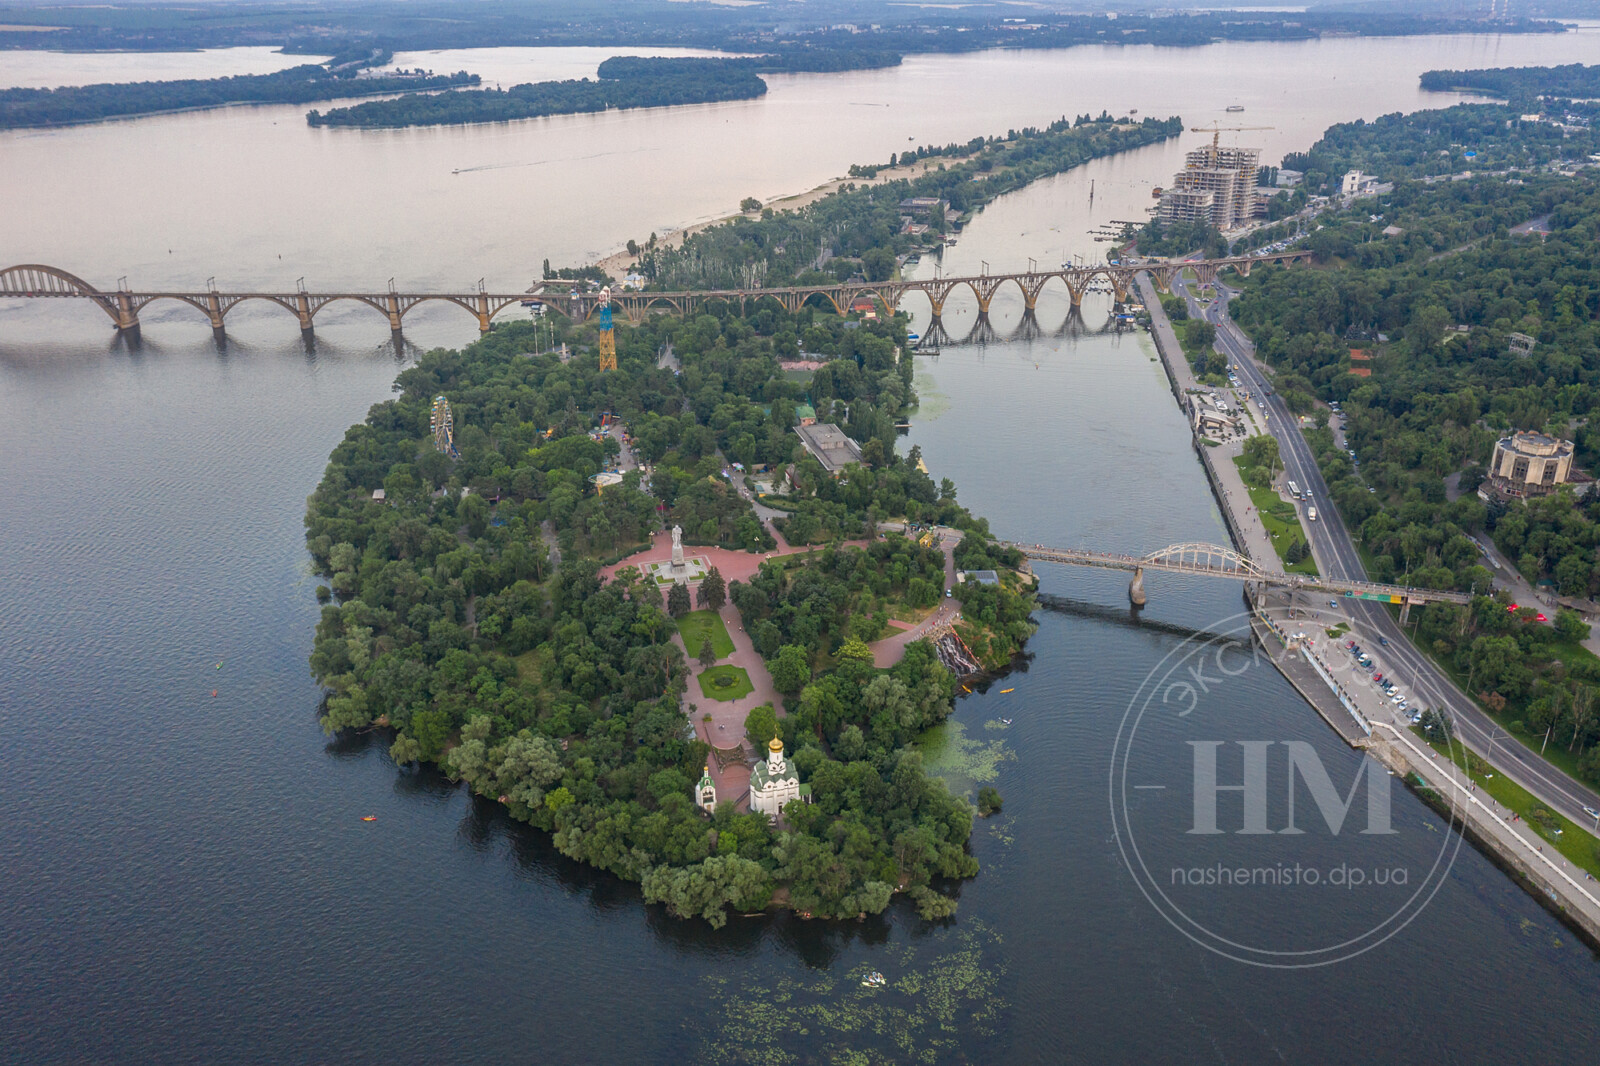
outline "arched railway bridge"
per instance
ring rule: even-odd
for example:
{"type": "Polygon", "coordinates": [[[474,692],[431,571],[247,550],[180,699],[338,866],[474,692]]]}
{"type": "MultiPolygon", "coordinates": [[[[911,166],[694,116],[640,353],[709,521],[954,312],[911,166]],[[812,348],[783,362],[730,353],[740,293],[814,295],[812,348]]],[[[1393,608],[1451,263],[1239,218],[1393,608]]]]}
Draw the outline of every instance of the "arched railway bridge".
{"type": "MultiPolygon", "coordinates": [[[[1290,251],[1273,254],[1204,260],[1160,260],[974,276],[876,282],[848,282],[832,285],[725,290],[617,292],[610,297],[614,313],[636,323],[655,311],[690,315],[718,303],[749,311],[767,299],[791,313],[811,303],[845,314],[865,301],[892,311],[916,293],[926,299],[933,318],[939,320],[950,297],[964,289],[975,298],[981,316],[986,316],[996,295],[1014,286],[1029,312],[1035,310],[1040,296],[1051,289],[1064,291],[1076,309],[1090,291],[1107,291],[1119,302],[1126,302],[1138,273],[1149,273],[1159,290],[1169,291],[1172,279],[1182,270],[1192,270],[1200,283],[1212,283],[1220,272],[1231,269],[1246,277],[1258,263],[1288,265],[1310,257],[1309,251],[1290,251]]],[[[495,293],[480,286],[476,291],[406,292],[391,286],[385,291],[310,291],[301,284],[295,291],[228,291],[211,284],[204,290],[138,290],[123,284],[114,290],[100,290],[74,274],[43,264],[23,264],[0,270],[0,298],[81,299],[97,305],[121,331],[138,330],[140,311],[161,300],[184,302],[208,317],[213,329],[222,330],[228,312],[249,301],[266,301],[296,315],[302,330],[311,331],[317,313],[340,300],[364,304],[387,317],[391,330],[400,331],[405,314],[427,302],[454,304],[476,317],[481,332],[488,332],[496,315],[513,306],[541,307],[580,322],[598,311],[598,294],[575,291],[563,283],[542,282],[521,293],[495,293]]]]}
{"type": "Polygon", "coordinates": [[[1223,578],[1270,585],[1298,591],[1316,592],[1400,605],[1404,620],[1411,606],[1437,602],[1464,604],[1472,600],[1468,593],[1301,575],[1266,569],[1238,551],[1213,544],[1196,542],[1171,545],[1143,556],[1138,556],[1002,542],[1003,546],[1015,548],[1028,559],[1133,572],[1129,597],[1137,606],[1144,603],[1143,577],[1146,570],[1223,578]]]}

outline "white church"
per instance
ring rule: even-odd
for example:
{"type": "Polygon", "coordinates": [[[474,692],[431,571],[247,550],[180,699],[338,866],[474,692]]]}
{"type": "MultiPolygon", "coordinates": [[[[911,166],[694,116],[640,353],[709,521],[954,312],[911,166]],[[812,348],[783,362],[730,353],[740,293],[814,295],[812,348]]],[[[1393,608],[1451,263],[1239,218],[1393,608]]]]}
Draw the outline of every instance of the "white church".
{"type": "Polygon", "coordinates": [[[800,782],[798,769],[785,760],[782,740],[776,737],[769,742],[767,760],[752,768],[749,790],[749,805],[751,810],[762,812],[774,819],[779,817],[785,804],[795,799],[803,799],[809,802],[811,789],[800,782]]]}

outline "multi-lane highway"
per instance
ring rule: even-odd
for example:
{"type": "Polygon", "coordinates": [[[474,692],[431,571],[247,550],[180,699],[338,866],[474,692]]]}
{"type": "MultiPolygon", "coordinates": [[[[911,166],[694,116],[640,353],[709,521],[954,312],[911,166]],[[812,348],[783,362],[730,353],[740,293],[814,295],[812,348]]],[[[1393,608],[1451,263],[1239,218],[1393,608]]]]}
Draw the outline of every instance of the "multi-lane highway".
{"type": "MultiPolygon", "coordinates": [[[[1411,679],[1417,705],[1447,708],[1456,727],[1457,736],[1500,768],[1506,775],[1580,826],[1592,829],[1596,821],[1584,808],[1600,810],[1600,795],[1554,767],[1507,735],[1428,658],[1413,646],[1385,607],[1371,603],[1344,601],[1353,619],[1390,643],[1381,651],[1385,659],[1411,679]]],[[[1343,580],[1365,580],[1367,576],[1359,556],[1295,418],[1254,359],[1254,346],[1228,315],[1228,301],[1237,293],[1219,285],[1218,298],[1202,311],[1180,276],[1174,278],[1173,289],[1187,300],[1192,314],[1200,314],[1217,328],[1217,344],[1235,366],[1252,399],[1267,416],[1267,425],[1278,441],[1287,477],[1308,488],[1319,503],[1319,521],[1304,523],[1318,568],[1328,577],[1343,580]]]]}

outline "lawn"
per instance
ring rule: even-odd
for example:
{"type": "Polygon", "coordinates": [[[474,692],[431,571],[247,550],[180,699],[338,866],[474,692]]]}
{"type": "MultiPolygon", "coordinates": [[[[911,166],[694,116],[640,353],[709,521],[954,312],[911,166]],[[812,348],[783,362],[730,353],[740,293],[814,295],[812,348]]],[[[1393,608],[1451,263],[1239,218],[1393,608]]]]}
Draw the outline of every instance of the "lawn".
{"type": "Polygon", "coordinates": [[[719,615],[712,610],[698,610],[687,613],[676,621],[689,657],[693,659],[697,657],[705,640],[709,638],[717,659],[722,659],[734,653],[734,645],[719,615]]]}
{"type": "Polygon", "coordinates": [[[753,692],[753,685],[745,669],[728,664],[709,668],[700,674],[698,680],[702,693],[708,698],[721,701],[734,701],[753,692]]]}
{"type": "MultiPolygon", "coordinates": [[[[1318,574],[1313,557],[1308,554],[1301,562],[1291,565],[1281,558],[1297,537],[1306,540],[1296,507],[1280,498],[1274,490],[1258,488],[1245,483],[1254,507],[1260,515],[1263,524],[1272,540],[1285,572],[1313,576],[1318,574]]],[[[1235,464],[1243,475],[1245,467],[1242,455],[1234,458],[1235,464]]]]}
{"type": "Polygon", "coordinates": [[[1600,842],[1585,829],[1577,826],[1563,816],[1546,808],[1534,796],[1502,774],[1486,772],[1489,765],[1481,758],[1457,745],[1452,749],[1447,745],[1431,744],[1416,726],[1411,731],[1443,755],[1450,757],[1486,792],[1499,802],[1519,815],[1539,836],[1552,844],[1558,852],[1575,865],[1600,877],[1600,842]],[[1559,833],[1528,816],[1536,806],[1548,811],[1550,820],[1559,833]]]}

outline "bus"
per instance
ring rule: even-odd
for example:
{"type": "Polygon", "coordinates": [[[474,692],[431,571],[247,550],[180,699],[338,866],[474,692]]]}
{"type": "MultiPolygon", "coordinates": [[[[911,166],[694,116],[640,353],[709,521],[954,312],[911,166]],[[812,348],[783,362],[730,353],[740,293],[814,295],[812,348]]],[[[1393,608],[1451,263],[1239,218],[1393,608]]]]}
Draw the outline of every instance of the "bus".
{"type": "Polygon", "coordinates": [[[1302,494],[1299,486],[1293,479],[1288,482],[1288,487],[1292,497],[1297,500],[1301,498],[1302,494]]]}

